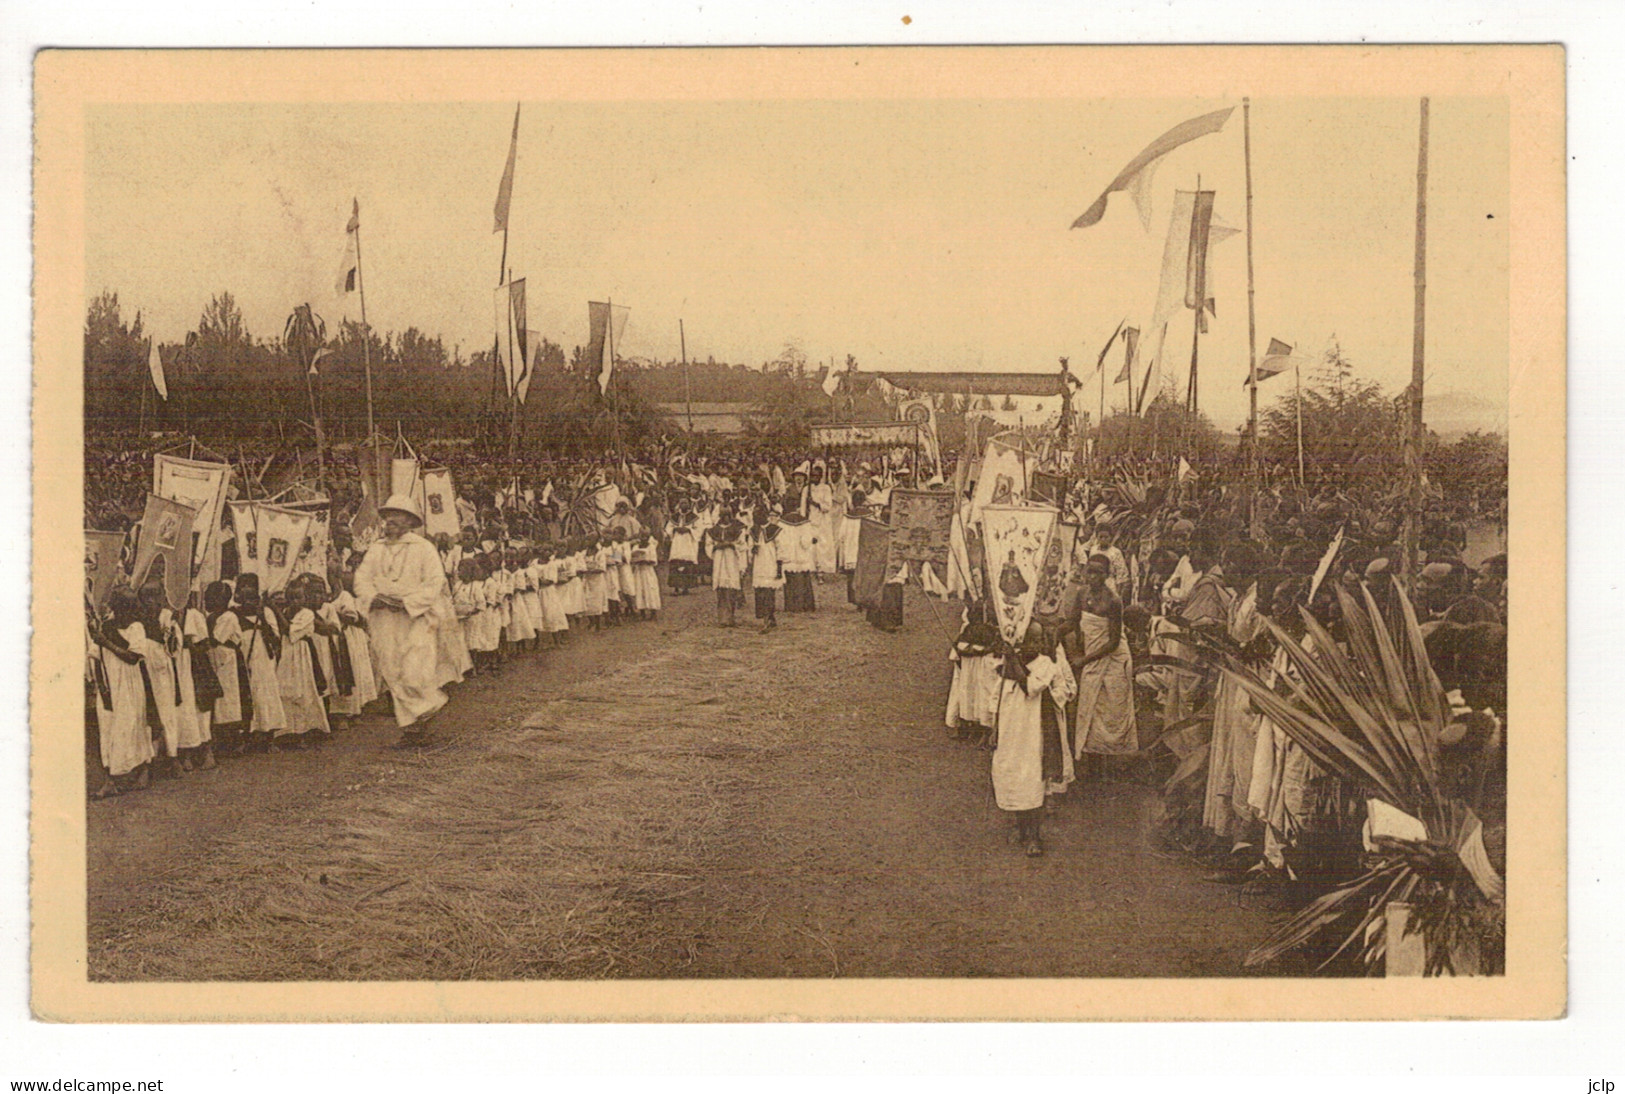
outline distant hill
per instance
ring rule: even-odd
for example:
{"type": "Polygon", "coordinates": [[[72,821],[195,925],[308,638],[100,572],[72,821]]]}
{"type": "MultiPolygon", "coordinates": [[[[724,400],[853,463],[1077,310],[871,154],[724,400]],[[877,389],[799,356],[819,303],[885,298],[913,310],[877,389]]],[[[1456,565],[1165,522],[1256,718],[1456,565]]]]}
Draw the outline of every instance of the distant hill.
{"type": "Polygon", "coordinates": [[[1427,391],[1425,395],[1424,414],[1427,426],[1446,443],[1475,430],[1505,435],[1507,431],[1507,406],[1479,395],[1461,391],[1427,391]]]}

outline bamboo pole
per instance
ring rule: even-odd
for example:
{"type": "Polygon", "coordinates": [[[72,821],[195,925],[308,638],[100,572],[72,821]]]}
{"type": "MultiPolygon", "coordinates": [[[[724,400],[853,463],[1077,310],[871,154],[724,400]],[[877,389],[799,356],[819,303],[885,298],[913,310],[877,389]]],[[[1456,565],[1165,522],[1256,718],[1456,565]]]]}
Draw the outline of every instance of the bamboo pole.
{"type": "Polygon", "coordinates": [[[691,396],[691,382],[689,365],[686,355],[686,337],[682,318],[679,319],[680,345],[684,373],[685,391],[685,404],[688,427],[688,432],[692,438],[694,430],[694,425],[691,396]]]}
{"type": "Polygon", "coordinates": [[[1422,489],[1424,425],[1425,296],[1426,274],[1426,201],[1428,168],[1429,98],[1420,99],[1415,244],[1413,351],[1410,407],[1411,417],[1410,443],[1414,462],[1411,471],[1405,555],[1405,575],[1413,587],[1418,564],[1418,551],[1422,517],[1422,489]]]}
{"type": "Polygon", "coordinates": [[[357,263],[357,287],[360,301],[363,341],[367,418],[367,436],[370,440],[374,431],[374,404],[372,375],[370,365],[370,327],[367,320],[362,259],[360,226],[358,218],[356,229],[357,263]]]}
{"type": "Polygon", "coordinates": [[[1253,252],[1253,197],[1251,173],[1250,130],[1250,99],[1244,97],[1244,156],[1248,321],[1249,377],[1250,507],[1256,512],[1260,475],[1260,455],[1258,447],[1258,407],[1254,269],[1253,252]]]}

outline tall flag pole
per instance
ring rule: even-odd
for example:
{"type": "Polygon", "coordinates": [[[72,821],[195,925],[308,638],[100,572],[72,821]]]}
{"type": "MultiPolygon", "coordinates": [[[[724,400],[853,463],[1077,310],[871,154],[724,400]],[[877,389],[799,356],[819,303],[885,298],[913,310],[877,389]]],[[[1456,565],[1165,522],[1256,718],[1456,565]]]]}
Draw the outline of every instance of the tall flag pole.
{"type": "Polygon", "coordinates": [[[363,333],[364,367],[367,408],[367,435],[369,443],[375,431],[372,375],[370,365],[370,327],[367,321],[361,255],[361,243],[358,199],[353,199],[352,216],[346,229],[354,240],[356,256],[356,288],[359,296],[363,333]]]}
{"type": "Polygon", "coordinates": [[[1426,201],[1428,168],[1429,98],[1420,99],[1414,282],[1414,312],[1412,378],[1410,388],[1410,455],[1412,462],[1405,553],[1406,578],[1414,582],[1418,564],[1418,542],[1421,530],[1424,421],[1423,407],[1424,387],[1426,249],[1426,201]]]}
{"type": "Polygon", "coordinates": [[[1251,502],[1254,524],[1257,522],[1258,493],[1260,482],[1260,456],[1258,446],[1258,411],[1256,335],[1254,296],[1253,233],[1253,196],[1251,176],[1250,131],[1250,98],[1243,98],[1244,124],[1244,172],[1245,184],[1248,326],[1249,356],[1249,419],[1251,502]]]}
{"type": "MultiPolygon", "coordinates": [[[[516,104],[509,149],[494,206],[493,217],[493,232],[502,231],[503,240],[499,264],[498,290],[507,284],[509,277],[506,259],[508,251],[511,201],[517,154],[517,143],[521,104],[516,104]]],[[[504,324],[499,321],[495,328],[492,354],[493,368],[491,395],[490,431],[495,439],[499,392],[511,402],[514,392],[503,351],[503,325],[511,326],[511,301],[505,299],[503,307],[509,323],[504,324]]],[[[514,424],[514,409],[509,407],[510,458],[512,454],[514,424]]]]}
{"type": "MultiPolygon", "coordinates": [[[[685,403],[689,434],[692,436],[694,429],[694,424],[692,411],[690,371],[686,355],[686,337],[682,318],[679,319],[680,345],[684,373],[685,389],[685,403]]],[[[830,369],[833,373],[833,363],[830,369]]]]}

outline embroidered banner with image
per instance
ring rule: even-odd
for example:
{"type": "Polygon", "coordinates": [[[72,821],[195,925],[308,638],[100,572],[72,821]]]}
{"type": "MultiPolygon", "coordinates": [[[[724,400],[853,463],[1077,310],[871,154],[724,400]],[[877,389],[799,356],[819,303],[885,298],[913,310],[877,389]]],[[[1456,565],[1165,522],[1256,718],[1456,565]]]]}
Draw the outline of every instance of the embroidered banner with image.
{"type": "Polygon", "coordinates": [[[165,594],[170,607],[177,611],[184,607],[191,587],[191,565],[196,509],[149,492],[142,522],[137,551],[132,571],[132,585],[138,588],[145,582],[155,564],[162,560],[165,594]]]}
{"type": "Polygon", "coordinates": [[[1076,547],[1079,525],[1062,522],[1056,525],[1043,558],[1033,612],[1042,617],[1054,616],[1060,611],[1076,547]]]}
{"type": "Polygon", "coordinates": [[[917,490],[894,488],[891,495],[891,520],[890,565],[894,566],[903,561],[932,563],[939,579],[946,576],[950,552],[952,523],[956,507],[953,492],[944,490],[917,490]]]}
{"type": "Polygon", "coordinates": [[[446,534],[455,539],[460,535],[461,525],[456,504],[456,497],[451,471],[443,467],[423,471],[421,478],[424,494],[424,534],[431,539],[440,534],[446,534]]]}
{"type": "Polygon", "coordinates": [[[219,542],[221,513],[226,501],[231,475],[230,464],[186,459],[158,453],[154,458],[154,494],[192,508],[196,515],[191,539],[192,549],[187,578],[191,579],[195,572],[198,585],[217,580],[219,573],[219,542]]]}
{"type": "Polygon", "coordinates": [[[1031,620],[1045,555],[1058,517],[1058,511],[1048,507],[992,505],[983,510],[982,523],[988,569],[987,582],[1002,637],[1011,645],[1019,644],[1031,620]]]}

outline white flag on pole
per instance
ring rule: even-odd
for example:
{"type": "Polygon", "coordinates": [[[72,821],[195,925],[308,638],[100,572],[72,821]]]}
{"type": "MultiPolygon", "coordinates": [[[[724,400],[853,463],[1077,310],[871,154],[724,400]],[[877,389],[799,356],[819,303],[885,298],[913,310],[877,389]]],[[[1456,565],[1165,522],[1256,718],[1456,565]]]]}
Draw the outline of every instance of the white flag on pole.
{"type": "Polygon", "coordinates": [[[156,337],[150,338],[149,347],[149,368],[153,382],[160,397],[167,401],[167,389],[164,371],[156,337]]]}

